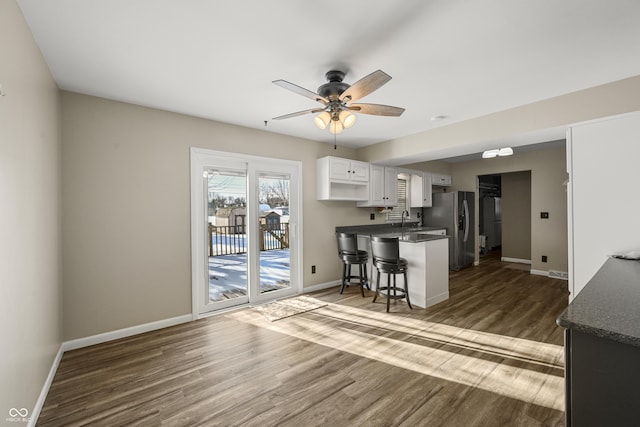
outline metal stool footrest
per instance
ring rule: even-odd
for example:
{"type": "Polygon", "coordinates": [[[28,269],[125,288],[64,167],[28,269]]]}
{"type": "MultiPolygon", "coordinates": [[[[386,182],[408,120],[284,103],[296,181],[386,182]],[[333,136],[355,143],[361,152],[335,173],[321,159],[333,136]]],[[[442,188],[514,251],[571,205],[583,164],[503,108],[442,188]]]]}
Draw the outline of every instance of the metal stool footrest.
{"type": "Polygon", "coordinates": [[[393,286],[388,287],[384,286],[377,289],[378,293],[382,295],[391,299],[406,299],[406,292],[404,288],[393,286]],[[393,294],[390,293],[393,292],[393,294]]]}

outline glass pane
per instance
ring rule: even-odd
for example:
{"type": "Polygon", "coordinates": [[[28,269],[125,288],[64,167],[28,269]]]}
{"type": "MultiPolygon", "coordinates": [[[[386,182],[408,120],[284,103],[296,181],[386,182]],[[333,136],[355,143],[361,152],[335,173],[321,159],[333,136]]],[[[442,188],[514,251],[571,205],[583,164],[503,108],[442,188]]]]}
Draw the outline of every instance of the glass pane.
{"type": "Polygon", "coordinates": [[[213,302],[231,299],[247,295],[248,287],[247,260],[247,237],[246,222],[247,180],[246,171],[207,169],[208,193],[207,231],[209,244],[208,263],[208,302],[213,302]]]}
{"type": "Polygon", "coordinates": [[[261,173],[258,177],[259,201],[259,218],[260,284],[260,294],[290,287],[289,209],[290,193],[290,176],[261,173]]]}

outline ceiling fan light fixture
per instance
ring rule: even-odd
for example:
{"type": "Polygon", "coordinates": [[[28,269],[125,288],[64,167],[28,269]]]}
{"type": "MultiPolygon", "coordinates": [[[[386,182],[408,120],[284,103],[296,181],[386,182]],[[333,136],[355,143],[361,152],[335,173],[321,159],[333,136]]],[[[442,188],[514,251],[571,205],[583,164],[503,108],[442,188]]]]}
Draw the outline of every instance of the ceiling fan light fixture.
{"type": "Polygon", "coordinates": [[[343,132],[344,128],[343,124],[339,121],[333,120],[332,119],[329,128],[329,130],[331,134],[339,134],[343,132]]]}
{"type": "Polygon", "coordinates": [[[354,124],[356,120],[356,116],[352,113],[350,111],[344,110],[339,114],[339,119],[340,121],[343,125],[345,129],[350,127],[354,124]]]}
{"type": "Polygon", "coordinates": [[[331,121],[331,116],[329,112],[325,111],[324,111],[318,115],[314,118],[314,122],[318,128],[323,129],[324,129],[328,126],[330,121],[331,121]]]}
{"type": "Polygon", "coordinates": [[[323,129],[329,128],[330,133],[334,135],[341,133],[347,128],[352,127],[356,120],[356,116],[353,112],[370,115],[399,117],[405,110],[404,108],[389,106],[389,105],[362,103],[351,103],[368,95],[390,81],[392,77],[381,70],[377,70],[350,85],[343,81],[346,72],[338,70],[330,70],[325,76],[328,82],[318,88],[317,93],[281,79],[272,81],[274,84],[323,104],[322,108],[314,108],[287,114],[273,118],[273,120],[280,120],[308,114],[318,114],[314,118],[314,122],[318,128],[323,129]]]}

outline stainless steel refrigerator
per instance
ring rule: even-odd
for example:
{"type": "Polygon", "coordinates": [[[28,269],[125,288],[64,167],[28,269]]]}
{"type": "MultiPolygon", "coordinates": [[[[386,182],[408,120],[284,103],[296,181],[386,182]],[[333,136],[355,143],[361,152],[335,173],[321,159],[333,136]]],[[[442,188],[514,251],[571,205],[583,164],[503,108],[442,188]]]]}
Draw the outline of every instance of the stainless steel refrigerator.
{"type": "Polygon", "coordinates": [[[431,227],[445,227],[450,238],[449,243],[449,267],[454,271],[473,264],[475,259],[474,216],[474,192],[455,191],[443,193],[434,193],[432,207],[423,209],[423,225],[431,227]]]}

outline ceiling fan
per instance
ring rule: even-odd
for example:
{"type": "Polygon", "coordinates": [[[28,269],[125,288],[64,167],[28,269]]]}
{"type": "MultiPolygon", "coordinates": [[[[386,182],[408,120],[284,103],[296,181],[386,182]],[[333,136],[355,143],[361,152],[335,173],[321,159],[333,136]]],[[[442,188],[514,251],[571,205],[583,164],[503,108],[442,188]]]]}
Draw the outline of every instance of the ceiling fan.
{"type": "Polygon", "coordinates": [[[391,76],[380,70],[374,72],[364,77],[352,85],[343,82],[345,72],[338,70],[330,70],[325,75],[327,82],[319,87],[316,93],[284,80],[275,80],[273,83],[291,91],[319,102],[324,106],[275,117],[273,120],[279,120],[307,114],[321,113],[314,118],[314,122],[320,129],[324,129],[328,126],[331,133],[335,135],[350,127],[354,124],[356,117],[352,112],[357,112],[365,114],[385,116],[399,116],[406,110],[402,108],[379,104],[353,103],[376,90],[391,80],[391,76]]]}

